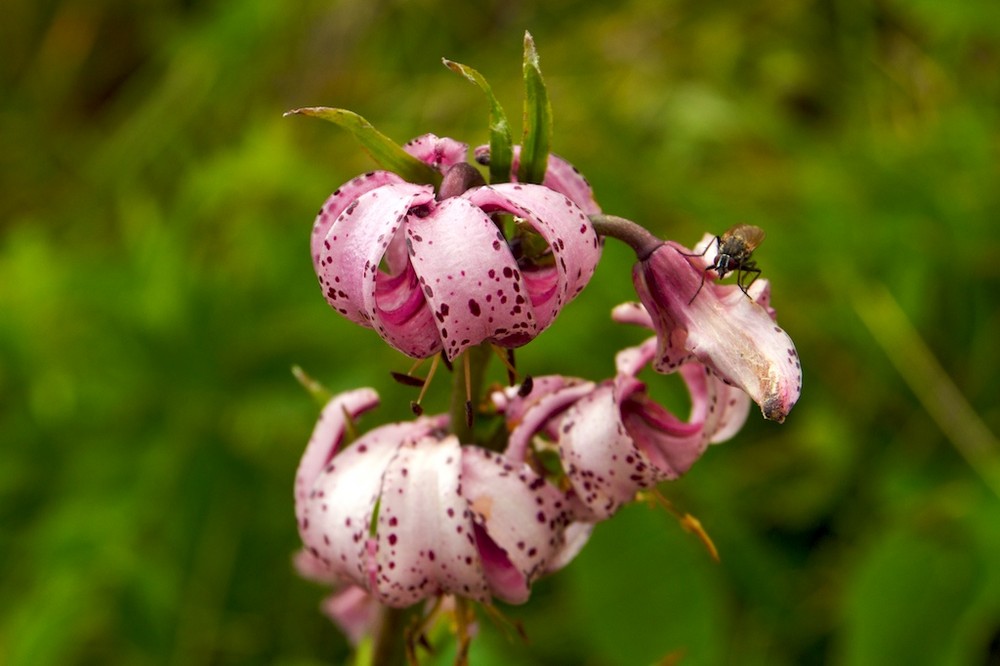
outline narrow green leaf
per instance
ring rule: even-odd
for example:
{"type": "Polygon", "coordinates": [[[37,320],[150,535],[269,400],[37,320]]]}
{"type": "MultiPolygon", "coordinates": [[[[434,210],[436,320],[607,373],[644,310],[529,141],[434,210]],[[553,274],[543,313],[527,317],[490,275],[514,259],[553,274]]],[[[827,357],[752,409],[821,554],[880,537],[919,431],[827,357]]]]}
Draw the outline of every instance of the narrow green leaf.
{"type": "Polygon", "coordinates": [[[538,56],[533,39],[526,31],[524,41],[524,56],[523,69],[525,88],[523,135],[518,176],[519,182],[534,183],[541,183],[544,178],[551,141],[552,116],[550,103],[540,69],[538,56]]]}
{"type": "Polygon", "coordinates": [[[512,138],[509,124],[503,109],[485,78],[478,71],[461,64],[443,58],[443,63],[450,69],[462,75],[481,89],[486,96],[490,107],[489,118],[490,144],[490,159],[489,166],[491,183],[509,182],[512,159],[512,138]]]}
{"type": "Polygon", "coordinates": [[[374,128],[366,119],[355,113],[347,110],[327,107],[307,107],[288,111],[284,115],[302,115],[319,118],[336,124],[352,133],[362,146],[381,167],[397,174],[412,183],[439,184],[442,176],[429,166],[406,152],[396,143],[374,128]]]}
{"type": "Polygon", "coordinates": [[[293,365],[291,369],[292,373],[297,381],[305,388],[321,407],[325,406],[334,395],[331,391],[317,380],[310,376],[299,365],[293,365]]]}

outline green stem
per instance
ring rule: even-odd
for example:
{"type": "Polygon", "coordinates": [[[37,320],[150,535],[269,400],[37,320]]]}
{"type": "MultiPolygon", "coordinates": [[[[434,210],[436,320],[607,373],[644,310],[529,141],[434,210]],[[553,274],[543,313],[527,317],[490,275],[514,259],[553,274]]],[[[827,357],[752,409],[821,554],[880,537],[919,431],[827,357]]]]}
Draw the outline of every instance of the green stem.
{"type": "Polygon", "coordinates": [[[381,608],[382,614],[381,622],[374,638],[374,644],[370,663],[374,666],[406,666],[406,625],[409,614],[409,609],[401,609],[385,606],[381,608]]]}
{"type": "Polygon", "coordinates": [[[460,442],[468,444],[475,443],[474,432],[469,422],[467,410],[467,399],[471,401],[472,409],[479,403],[482,394],[485,371],[493,351],[489,343],[484,343],[467,350],[454,361],[451,402],[450,406],[451,430],[459,438],[460,442]],[[470,379],[467,385],[465,372],[468,367],[470,379]],[[467,386],[471,389],[467,396],[467,386]]]}

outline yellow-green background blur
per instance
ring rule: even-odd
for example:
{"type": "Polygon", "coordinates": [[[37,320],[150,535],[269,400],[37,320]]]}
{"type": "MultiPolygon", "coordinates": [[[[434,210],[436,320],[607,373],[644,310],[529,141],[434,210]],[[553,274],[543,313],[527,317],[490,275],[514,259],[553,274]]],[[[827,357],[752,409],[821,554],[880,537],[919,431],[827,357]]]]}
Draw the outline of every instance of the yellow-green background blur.
{"type": "MultiPolygon", "coordinates": [[[[478,90],[440,65],[441,56],[471,65],[488,77],[519,132],[521,41],[526,28],[536,38],[555,116],[553,148],[587,174],[603,207],[686,244],[741,221],[761,226],[769,235],[755,257],[772,284],[779,321],[797,343],[804,367],[803,397],[783,426],[763,421],[756,408],[738,438],[710,450],[685,479],[662,488],[675,505],[698,516],[722,553],[719,565],[667,513],[637,505],[597,528],[592,542],[569,568],[537,586],[528,605],[504,610],[526,625],[531,644],[508,640],[486,620],[473,649],[473,664],[683,664],[1000,664],[1000,454],[993,433],[1000,432],[1000,158],[1000,5],[993,0],[835,0],[556,2],[333,1],[7,0],[0,17],[0,664],[342,664],[348,647],[317,607],[323,590],[294,576],[289,557],[298,544],[292,510],[292,478],[318,409],[288,371],[296,363],[334,390],[372,384],[386,402],[364,425],[406,416],[411,390],[392,385],[387,372],[406,370],[410,362],[327,308],[312,273],[307,240],[315,211],[335,186],[375,166],[346,132],[320,121],[280,116],[288,108],[312,105],[350,107],[400,143],[427,131],[477,144],[486,141],[486,102],[478,90]]],[[[609,241],[598,275],[555,325],[518,356],[522,371],[607,377],[615,350],[642,339],[638,331],[609,323],[609,308],[632,297],[629,251],[609,241]]],[[[445,404],[443,382],[428,401],[430,410],[445,404]]]]}

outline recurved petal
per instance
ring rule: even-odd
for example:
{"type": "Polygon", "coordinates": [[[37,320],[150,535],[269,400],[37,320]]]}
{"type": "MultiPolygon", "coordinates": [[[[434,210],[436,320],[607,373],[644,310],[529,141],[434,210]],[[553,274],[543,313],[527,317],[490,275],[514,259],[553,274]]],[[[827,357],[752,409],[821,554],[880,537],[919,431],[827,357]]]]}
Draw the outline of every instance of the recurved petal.
{"type": "Polygon", "coordinates": [[[708,442],[702,423],[684,422],[648,397],[641,382],[633,379],[617,382],[622,420],[636,447],[642,451],[656,469],[655,480],[672,480],[685,473],[702,454],[708,442]]]}
{"type": "Polygon", "coordinates": [[[574,403],[563,415],[560,427],[559,451],[564,469],[582,503],[591,511],[595,520],[607,519],[623,504],[632,500],[637,489],[654,485],[658,474],[648,457],[635,444],[624,425],[613,385],[604,384],[574,403]]]}
{"type": "Polygon", "coordinates": [[[471,447],[465,447],[462,465],[461,492],[468,502],[475,521],[503,553],[520,575],[524,585],[493,590],[495,594],[515,603],[526,599],[529,584],[547,570],[548,563],[564,546],[563,531],[569,523],[568,507],[561,492],[535,473],[523,462],[513,461],[502,455],[471,447]]]}
{"type": "MultiPolygon", "coordinates": [[[[688,423],[700,425],[704,432],[704,436],[709,443],[718,443],[731,438],[744,424],[749,411],[750,399],[744,391],[721,380],[708,368],[698,361],[680,364],[677,369],[687,386],[691,400],[691,409],[688,423]]],[[[651,337],[639,345],[622,350],[616,356],[616,366],[619,380],[633,377],[657,356],[657,337],[651,337]]],[[[637,303],[625,303],[614,308],[613,316],[616,321],[652,328],[652,322],[643,306],[637,303]]]]}
{"type": "Polygon", "coordinates": [[[413,139],[403,146],[405,151],[443,173],[454,164],[466,161],[469,145],[447,137],[440,137],[429,133],[413,139]]]}
{"type": "Polygon", "coordinates": [[[511,604],[520,604],[526,602],[530,595],[530,584],[522,573],[511,561],[504,550],[491,539],[485,528],[474,522],[473,526],[476,542],[486,581],[491,594],[504,601],[511,604]]]}
{"type": "Polygon", "coordinates": [[[571,562],[587,543],[593,530],[594,524],[589,522],[572,522],[564,532],[564,541],[563,545],[548,562],[546,573],[552,573],[566,566],[571,562]]]}
{"type": "Polygon", "coordinates": [[[522,344],[534,337],[536,330],[532,305],[528,301],[528,291],[517,268],[517,264],[496,224],[480,209],[464,198],[452,197],[441,202],[424,218],[411,217],[406,227],[406,239],[413,268],[418,277],[448,358],[453,359],[470,346],[489,340],[502,344],[522,344]]]}
{"type": "Polygon", "coordinates": [[[374,284],[374,292],[367,293],[365,301],[372,326],[384,340],[398,350],[414,358],[425,358],[439,351],[442,343],[437,331],[432,312],[428,305],[418,277],[411,264],[406,263],[399,274],[391,275],[378,270],[374,284]]]}
{"type": "Polygon", "coordinates": [[[531,394],[525,398],[516,397],[508,407],[506,414],[508,426],[514,426],[508,439],[508,444],[505,454],[510,460],[521,461],[526,460],[528,447],[533,436],[542,431],[551,436],[556,434],[560,415],[572,404],[595,389],[594,383],[578,379],[549,376],[534,380],[535,386],[531,394]]]}
{"type": "Polygon", "coordinates": [[[324,241],[330,228],[345,209],[363,194],[384,185],[402,183],[403,179],[394,173],[383,171],[373,171],[357,177],[346,183],[331,194],[321,207],[313,226],[311,240],[311,252],[315,270],[320,272],[320,256],[324,241]]]}
{"type": "Polygon", "coordinates": [[[323,561],[333,574],[366,586],[368,558],[366,544],[374,508],[382,492],[382,478],[389,461],[393,459],[401,441],[424,435],[440,425],[441,420],[419,419],[413,422],[384,425],[365,434],[327,464],[311,486],[303,506],[299,529],[304,544],[311,554],[323,561]]]}
{"type": "Polygon", "coordinates": [[[501,212],[508,213],[526,220],[547,242],[554,259],[553,266],[536,268],[531,280],[525,275],[539,331],[548,326],[558,311],[584,288],[591,277],[600,258],[601,246],[598,237],[585,213],[566,196],[539,185],[504,183],[469,190],[462,195],[488,213],[501,212]],[[558,279],[555,290],[538,286],[552,284],[539,276],[552,273],[557,273],[558,279]]]}
{"type": "Polygon", "coordinates": [[[692,401],[691,422],[703,423],[703,427],[709,443],[720,443],[733,437],[744,425],[748,416],[751,402],[749,397],[744,391],[721,380],[706,367],[700,363],[685,363],[680,367],[679,372],[688,386],[692,401]]]}
{"type": "Polygon", "coordinates": [[[315,481],[337,453],[343,441],[348,417],[352,419],[380,404],[378,394],[371,388],[363,388],[339,394],[329,400],[321,413],[297,470],[295,485],[295,497],[296,517],[301,522],[305,503],[315,481]]]}
{"type": "Polygon", "coordinates": [[[440,441],[433,437],[407,442],[398,447],[397,454],[385,470],[378,519],[373,593],[382,603],[395,607],[408,606],[426,597],[442,593],[452,593],[482,601],[488,600],[489,594],[476,546],[467,502],[459,493],[463,451],[457,438],[450,436],[440,441]]]}
{"type": "Polygon", "coordinates": [[[373,291],[380,262],[389,244],[411,207],[432,202],[434,197],[432,187],[401,183],[382,186],[362,194],[343,210],[330,227],[319,248],[317,273],[324,295],[331,306],[350,320],[371,328],[370,316],[366,311],[366,295],[373,291]]]}

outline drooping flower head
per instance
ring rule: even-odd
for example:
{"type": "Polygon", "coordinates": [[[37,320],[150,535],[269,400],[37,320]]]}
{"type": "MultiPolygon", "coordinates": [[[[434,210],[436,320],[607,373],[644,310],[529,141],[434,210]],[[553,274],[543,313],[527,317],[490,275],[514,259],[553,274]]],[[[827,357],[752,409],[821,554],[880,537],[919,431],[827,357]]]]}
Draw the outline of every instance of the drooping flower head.
{"type": "Polygon", "coordinates": [[[775,323],[775,313],[770,307],[770,284],[764,279],[754,281],[746,294],[739,285],[707,282],[701,287],[706,267],[714,263],[714,250],[709,246],[703,256],[698,253],[714,241],[714,236],[706,236],[694,252],[672,242],[664,242],[658,245],[635,265],[633,272],[634,285],[648,315],[637,315],[636,323],[650,324],[657,334],[658,345],[654,366],[658,372],[667,372],[692,359],[697,359],[725,382],[741,388],[759,405],[765,418],[779,422],[783,421],[799,397],[801,390],[801,368],[795,347],[788,334],[775,323]]]}
{"type": "Polygon", "coordinates": [[[770,306],[770,285],[766,279],[754,280],[750,285],[717,283],[710,275],[726,269],[715,262],[719,247],[715,236],[706,235],[693,252],[672,241],[662,241],[634,222],[616,216],[596,215],[591,217],[600,234],[613,236],[630,245],[636,252],[638,261],[633,268],[633,282],[643,307],[626,306],[615,311],[617,321],[645,326],[656,331],[657,350],[653,365],[657,372],[670,373],[683,364],[695,359],[726,383],[741,388],[759,405],[765,418],[782,423],[801,393],[801,368],[795,347],[788,334],[775,323],[775,312],[770,306]]]}
{"type": "Polygon", "coordinates": [[[485,602],[495,597],[517,604],[528,599],[531,584],[541,575],[565,565],[582,546],[589,532],[585,526],[573,526],[568,502],[561,491],[537,475],[527,465],[474,446],[464,446],[445,430],[447,417],[428,417],[376,427],[345,448],[346,419],[376,406],[378,396],[368,388],[337,395],[325,407],[300,464],[296,479],[296,516],[306,555],[300,556],[300,568],[314,578],[360,586],[382,605],[405,607],[427,598],[449,593],[485,602]]]}
{"type": "Polygon", "coordinates": [[[330,306],[355,323],[375,329],[392,347],[419,359],[443,350],[450,360],[469,347],[487,341],[503,347],[517,347],[529,341],[550,325],[561,308],[584,289],[600,257],[600,243],[586,215],[598,210],[587,182],[568,162],[551,155],[542,185],[511,182],[444,192],[452,175],[466,165],[467,146],[451,139],[425,135],[405,144],[404,150],[444,174],[446,184],[436,193],[431,185],[409,183],[390,171],[375,171],[354,179],[337,189],[323,205],[313,226],[312,257],[323,293],[330,306]],[[544,262],[526,255],[504,235],[499,215],[512,216],[516,224],[541,238],[547,248],[544,262]]]}
{"type": "Polygon", "coordinates": [[[519,395],[517,388],[493,394],[494,402],[505,414],[511,431],[506,455],[513,459],[524,459],[536,436],[548,439],[557,450],[563,471],[583,509],[577,512],[580,519],[602,520],[611,516],[622,504],[632,501],[639,490],[650,488],[662,481],[675,479],[687,472],[709,444],[721,442],[733,436],[745,422],[750,402],[745,393],[717,379],[705,366],[693,361],[677,367],[691,397],[691,411],[684,420],[652,400],[637,375],[655,356],[657,343],[654,337],[639,345],[617,353],[615,378],[597,384],[585,380],[553,376],[534,379],[535,388],[526,396],[519,395]]]}

